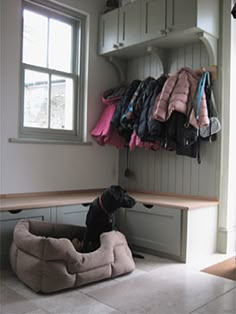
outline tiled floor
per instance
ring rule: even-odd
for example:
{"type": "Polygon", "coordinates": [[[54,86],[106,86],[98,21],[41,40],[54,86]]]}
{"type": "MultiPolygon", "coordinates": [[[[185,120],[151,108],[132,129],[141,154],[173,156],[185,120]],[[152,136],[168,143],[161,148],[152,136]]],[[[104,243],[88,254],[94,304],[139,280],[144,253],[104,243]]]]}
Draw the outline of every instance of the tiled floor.
{"type": "Polygon", "coordinates": [[[113,280],[109,280],[79,288],[49,295],[36,294],[17,280],[15,276],[9,271],[3,271],[0,275],[0,314],[46,314],[50,313],[67,314],[107,314],[130,313],[139,314],[143,313],[148,314],[183,314],[187,313],[198,314],[204,314],[208,313],[217,314],[236,314],[236,282],[204,273],[192,267],[165,259],[145,254],[145,259],[135,259],[136,263],[136,270],[131,274],[120,277],[113,280]]]}

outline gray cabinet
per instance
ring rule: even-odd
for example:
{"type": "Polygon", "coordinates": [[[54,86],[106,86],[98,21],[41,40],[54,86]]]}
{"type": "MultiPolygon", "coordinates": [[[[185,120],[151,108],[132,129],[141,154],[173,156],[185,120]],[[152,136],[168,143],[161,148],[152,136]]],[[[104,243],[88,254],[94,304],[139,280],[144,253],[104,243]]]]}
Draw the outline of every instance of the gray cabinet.
{"type": "Polygon", "coordinates": [[[134,2],[120,8],[119,9],[119,44],[118,42],[119,47],[126,47],[140,42],[141,38],[140,33],[141,28],[140,24],[141,16],[141,8],[140,4],[141,2],[142,1],[138,0],[134,2]]]}
{"type": "Polygon", "coordinates": [[[160,37],[164,37],[166,34],[166,0],[143,0],[141,6],[142,6],[141,11],[142,11],[141,24],[141,39],[145,41],[146,40],[155,39],[160,37]]]}
{"type": "Polygon", "coordinates": [[[146,44],[163,47],[170,47],[174,42],[175,46],[181,39],[181,43],[198,39],[197,33],[204,32],[217,38],[219,35],[219,0],[142,0],[138,0],[127,5],[114,10],[102,15],[100,19],[99,54],[105,54],[117,52],[120,53],[125,48],[135,46],[135,50],[142,49],[146,44]],[[163,43],[162,38],[166,41],[163,43]]]}
{"type": "MultiPolygon", "coordinates": [[[[189,29],[193,27],[197,27],[198,25],[198,9],[197,11],[199,1],[197,0],[191,0],[193,1],[185,0],[167,0],[166,24],[166,32],[179,31],[189,29]]],[[[208,2],[208,0],[204,1],[208,2]]]]}
{"type": "Polygon", "coordinates": [[[89,207],[90,206],[78,205],[72,205],[68,206],[64,206],[58,207],[56,209],[56,221],[57,223],[70,224],[85,226],[86,217],[89,207]]]}
{"type": "Polygon", "coordinates": [[[180,257],[181,253],[181,210],[176,210],[172,208],[166,208],[155,205],[156,206],[147,207],[142,204],[138,203],[131,209],[121,209],[117,216],[117,223],[118,227],[126,236],[129,244],[154,251],[180,257]]]}
{"type": "Polygon", "coordinates": [[[118,9],[109,12],[101,16],[99,22],[99,53],[101,54],[112,51],[116,50],[118,47],[118,9]]]}
{"type": "Polygon", "coordinates": [[[219,35],[218,25],[219,13],[219,4],[218,0],[207,0],[203,1],[199,0],[144,0],[142,3],[142,40],[147,40],[165,36],[179,31],[186,31],[190,32],[203,31],[208,33],[216,37],[219,35]]]}
{"type": "Polygon", "coordinates": [[[141,38],[140,29],[141,31],[140,19],[141,21],[141,2],[142,1],[138,0],[133,3],[127,5],[111,11],[102,15],[99,22],[99,54],[103,54],[121,49],[140,42],[141,38]]]}
{"type": "Polygon", "coordinates": [[[9,252],[10,246],[12,242],[14,228],[17,222],[21,219],[30,219],[39,220],[57,223],[73,224],[78,225],[85,225],[86,216],[89,208],[88,206],[78,205],[71,205],[69,206],[65,206],[49,208],[30,209],[24,210],[17,210],[5,212],[0,212],[0,269],[4,268],[9,267],[9,252]]]}
{"type": "Polygon", "coordinates": [[[4,212],[0,212],[0,268],[4,268],[8,266],[9,266],[9,249],[13,238],[13,234],[14,228],[17,222],[21,219],[29,218],[34,219],[45,221],[51,221],[51,209],[49,208],[39,208],[41,209],[36,209],[24,210],[4,212]]]}
{"type": "Polygon", "coordinates": [[[196,28],[217,37],[219,36],[219,0],[190,0],[167,0],[167,17],[166,28],[167,32],[175,31],[179,31],[196,28]]]}
{"type": "Polygon", "coordinates": [[[129,244],[134,246],[140,249],[140,251],[144,251],[172,258],[184,262],[189,262],[194,263],[200,260],[204,256],[210,256],[216,252],[217,228],[217,217],[218,209],[217,205],[201,208],[195,208],[190,210],[186,210],[177,208],[169,208],[156,205],[148,207],[142,204],[138,203],[131,209],[121,209],[117,214],[117,225],[119,230],[123,232],[126,236],[129,244]]]}

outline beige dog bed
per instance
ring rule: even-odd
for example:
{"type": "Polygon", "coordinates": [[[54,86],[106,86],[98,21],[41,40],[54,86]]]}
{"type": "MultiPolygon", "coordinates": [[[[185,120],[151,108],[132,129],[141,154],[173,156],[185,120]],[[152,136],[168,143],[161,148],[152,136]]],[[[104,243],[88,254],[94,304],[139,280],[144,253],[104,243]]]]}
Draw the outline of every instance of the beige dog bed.
{"type": "Polygon", "coordinates": [[[111,278],[133,271],[135,267],[131,252],[128,246],[124,235],[117,231],[113,231],[101,234],[101,245],[99,249],[90,253],[81,253],[76,251],[71,241],[75,237],[81,240],[86,227],[62,224],[56,224],[33,220],[21,220],[15,225],[13,240],[10,251],[10,260],[12,269],[21,281],[31,288],[36,292],[48,293],[64,289],[73,288],[89,283],[107,278],[111,278]]]}

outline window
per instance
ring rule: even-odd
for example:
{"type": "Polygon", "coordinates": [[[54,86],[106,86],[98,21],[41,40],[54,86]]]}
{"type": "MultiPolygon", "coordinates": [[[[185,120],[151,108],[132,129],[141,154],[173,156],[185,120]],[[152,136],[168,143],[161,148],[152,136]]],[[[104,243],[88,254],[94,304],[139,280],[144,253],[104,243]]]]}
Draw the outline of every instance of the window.
{"type": "Polygon", "coordinates": [[[21,102],[20,136],[26,138],[65,140],[82,140],[82,133],[83,127],[82,122],[84,102],[83,92],[85,53],[85,16],[76,14],[72,11],[53,5],[49,2],[44,0],[24,1],[23,11],[22,36],[22,65],[21,69],[22,77],[21,102]]]}

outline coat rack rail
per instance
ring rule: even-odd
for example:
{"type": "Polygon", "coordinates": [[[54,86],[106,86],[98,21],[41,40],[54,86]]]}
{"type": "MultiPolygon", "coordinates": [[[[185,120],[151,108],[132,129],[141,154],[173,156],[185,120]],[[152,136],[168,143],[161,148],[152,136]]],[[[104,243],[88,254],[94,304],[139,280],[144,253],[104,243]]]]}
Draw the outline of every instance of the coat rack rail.
{"type": "Polygon", "coordinates": [[[212,66],[203,67],[195,69],[194,70],[197,74],[201,74],[205,71],[206,71],[210,72],[211,76],[211,78],[213,81],[217,80],[218,76],[217,70],[217,66],[216,65],[212,65],[212,66]]]}
{"type": "MultiPolygon", "coordinates": [[[[208,66],[204,67],[194,68],[193,70],[196,74],[200,75],[204,73],[205,71],[210,72],[211,76],[211,80],[213,81],[217,80],[218,76],[217,71],[217,66],[215,65],[211,65],[213,66],[208,66]]],[[[171,73],[167,74],[170,75],[168,76],[175,75],[176,71],[175,73],[171,73]]]]}

